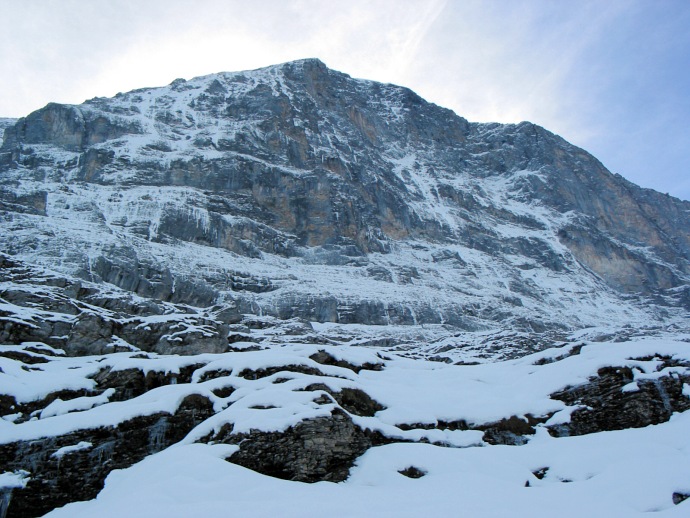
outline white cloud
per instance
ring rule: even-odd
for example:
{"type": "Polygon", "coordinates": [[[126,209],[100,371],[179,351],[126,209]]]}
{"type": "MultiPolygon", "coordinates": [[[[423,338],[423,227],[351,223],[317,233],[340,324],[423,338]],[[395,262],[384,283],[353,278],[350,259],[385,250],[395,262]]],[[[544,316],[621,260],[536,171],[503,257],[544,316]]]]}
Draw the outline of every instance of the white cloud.
{"type": "Polygon", "coordinates": [[[52,100],[75,103],[96,95],[112,95],[116,92],[139,87],[166,84],[176,77],[189,77],[225,70],[242,70],[305,57],[320,57],[331,66],[347,72],[383,80],[402,73],[411,65],[415,50],[444,5],[442,1],[381,1],[373,4],[360,0],[339,4],[305,0],[290,2],[268,1],[249,2],[208,0],[167,2],[158,1],[136,2],[122,0],[107,3],[70,0],[59,3],[11,5],[7,13],[10,19],[21,21],[0,35],[3,42],[0,69],[4,78],[2,91],[15,93],[0,97],[0,114],[14,116],[22,115],[52,100]]]}
{"type": "MultiPolygon", "coordinates": [[[[584,147],[595,150],[607,165],[624,174],[634,163],[621,159],[626,134],[642,88],[648,93],[656,88],[650,79],[639,78],[641,59],[636,54],[644,54],[652,69],[658,56],[682,51],[684,28],[690,21],[690,6],[681,0],[667,0],[662,5],[633,0],[558,2],[543,0],[390,0],[341,2],[257,0],[250,2],[238,0],[122,0],[100,1],[74,0],[23,2],[1,0],[5,22],[0,41],[0,116],[21,116],[52,101],[77,103],[94,96],[106,96],[140,87],[166,84],[178,77],[190,77],[226,70],[244,70],[305,57],[319,57],[331,67],[359,77],[409,86],[425,98],[452,109],[469,120],[509,122],[532,120],[584,147]],[[672,50],[673,38],[681,38],[672,50]]],[[[683,105],[681,101],[670,107],[655,98],[648,103],[663,132],[664,122],[683,105]]],[[[663,72],[673,65],[667,64],[656,81],[671,89],[663,72]]],[[[630,140],[630,154],[638,146],[630,140]]],[[[680,195],[690,197],[687,187],[680,195]]],[[[644,181],[644,173],[635,180],[644,181]]]]}

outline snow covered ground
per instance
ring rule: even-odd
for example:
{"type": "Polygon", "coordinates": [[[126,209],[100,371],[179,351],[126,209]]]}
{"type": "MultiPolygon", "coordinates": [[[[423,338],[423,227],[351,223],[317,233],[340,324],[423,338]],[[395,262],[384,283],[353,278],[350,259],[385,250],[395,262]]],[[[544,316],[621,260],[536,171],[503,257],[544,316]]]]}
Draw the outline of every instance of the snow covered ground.
{"type": "MultiPolygon", "coordinates": [[[[3,352],[25,353],[43,361],[27,365],[16,359],[0,356],[0,392],[13,395],[19,404],[35,401],[57,390],[97,390],[94,378],[99,371],[117,372],[130,369],[175,374],[192,365],[195,369],[188,382],[171,382],[126,401],[111,401],[113,389],[64,401],[58,399],[31,416],[5,415],[0,422],[0,445],[117,424],[132,417],[173,411],[186,396],[197,393],[212,401],[215,415],[196,426],[182,441],[126,469],[110,472],[103,490],[94,501],[73,503],[49,513],[50,517],[191,516],[418,516],[431,514],[485,516],[588,516],[629,517],[654,512],[666,516],[688,516],[688,503],[679,501],[690,492],[690,412],[675,413],[668,422],[641,428],[607,431],[572,437],[552,437],[549,426],[567,422],[578,408],[550,396],[561,389],[586,385],[606,367],[629,368],[634,380],[619,392],[640,391],[638,384],[667,377],[683,381],[682,396],[690,400],[690,336],[679,334],[674,338],[640,338],[625,342],[577,342],[504,362],[458,365],[400,357],[382,348],[296,344],[275,345],[259,350],[190,356],[166,356],[129,352],[77,358],[54,356],[55,350],[36,344],[2,347],[3,352]],[[347,412],[357,427],[379,432],[394,443],[369,448],[356,462],[347,481],[307,483],[271,478],[226,461],[241,445],[206,442],[230,422],[234,433],[284,431],[306,420],[327,416],[340,405],[330,395],[346,388],[360,389],[384,407],[370,417],[347,412]],[[523,446],[487,444],[479,427],[513,416],[542,418],[523,446]],[[421,478],[410,478],[399,472],[415,467],[421,478]],[[445,423],[465,421],[468,429],[454,429],[445,423]],[[328,354],[330,365],[315,361],[319,352],[328,354]],[[218,390],[229,386],[234,390],[226,397],[218,390]],[[311,388],[322,383],[329,391],[311,388]]],[[[51,456],[63,459],[93,447],[87,440],[57,449],[51,456]]],[[[0,475],[4,488],[21,487],[32,475],[18,471],[0,475]]]]}
{"type": "Polygon", "coordinates": [[[150,457],[127,470],[113,472],[106,481],[106,487],[95,501],[71,504],[48,515],[55,518],[164,516],[173,517],[206,516],[307,517],[330,516],[344,517],[383,516],[411,517],[435,515],[497,517],[520,516],[578,518],[584,516],[621,517],[648,516],[688,517],[690,503],[673,504],[673,492],[690,493],[690,414],[675,415],[671,422],[647,428],[555,439],[542,429],[528,445],[454,449],[424,444],[395,444],[373,448],[362,456],[346,482],[308,484],[271,478],[224,461],[237,447],[226,445],[187,444],[176,446],[150,457]],[[427,472],[420,479],[411,479],[398,473],[411,465],[427,472]],[[542,480],[533,474],[548,468],[542,480]]]}

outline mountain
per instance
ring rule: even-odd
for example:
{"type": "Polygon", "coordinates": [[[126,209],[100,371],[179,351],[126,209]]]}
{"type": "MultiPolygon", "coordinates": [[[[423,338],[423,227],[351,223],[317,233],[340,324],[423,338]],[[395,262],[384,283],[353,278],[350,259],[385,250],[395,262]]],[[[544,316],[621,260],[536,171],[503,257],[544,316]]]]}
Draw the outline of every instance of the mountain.
{"type": "Polygon", "coordinates": [[[242,516],[454,515],[460,508],[478,516],[591,516],[687,515],[690,410],[690,203],[639,187],[608,171],[594,157],[535,124],[477,124],[428,102],[404,87],[354,79],[310,58],[247,72],[215,74],[70,105],[51,104],[21,119],[0,119],[0,342],[0,518],[49,516],[227,516],[228,508],[242,516]]]}
{"type": "Polygon", "coordinates": [[[534,124],[473,124],[401,87],[353,79],[311,59],[240,73],[223,73],[88,101],[78,106],[51,104],[8,127],[0,153],[3,249],[15,257],[93,282],[105,282],[146,297],[201,306],[234,305],[238,312],[323,322],[374,324],[447,324],[466,330],[512,328],[521,330],[574,329],[606,323],[659,322],[687,314],[690,271],[690,203],[641,188],[607,171],[595,158],[534,124]]]}

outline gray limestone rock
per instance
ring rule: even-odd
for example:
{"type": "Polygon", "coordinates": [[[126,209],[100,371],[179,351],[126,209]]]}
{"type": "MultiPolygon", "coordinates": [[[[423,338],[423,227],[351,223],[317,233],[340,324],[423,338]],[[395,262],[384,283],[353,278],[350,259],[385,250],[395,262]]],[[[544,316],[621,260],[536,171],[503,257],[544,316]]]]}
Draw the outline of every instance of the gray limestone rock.
{"type": "Polygon", "coordinates": [[[350,417],[342,411],[335,409],[330,416],[305,420],[284,432],[236,434],[213,439],[240,445],[240,450],[227,460],[258,472],[279,478],[304,482],[329,481],[338,482],[346,479],[354,460],[372,445],[371,439],[358,427],[354,425],[350,417]]]}
{"type": "Polygon", "coordinates": [[[102,427],[95,429],[79,430],[69,434],[45,438],[28,442],[11,443],[0,445],[0,463],[4,470],[24,470],[32,474],[26,488],[13,488],[7,517],[39,517],[55,508],[76,501],[93,499],[103,487],[106,476],[113,470],[127,468],[151,454],[160,451],[182,439],[193,427],[213,414],[213,406],[204,396],[193,395],[184,399],[174,414],[162,413],[132,418],[112,427],[102,427]],[[54,455],[63,447],[82,443],[89,444],[85,448],[62,455],[54,455]]]}
{"type": "MultiPolygon", "coordinates": [[[[571,405],[583,405],[573,412],[569,423],[551,426],[550,433],[555,436],[580,435],[608,430],[618,430],[630,428],[637,428],[668,421],[674,412],[682,412],[690,409],[690,399],[683,394],[683,385],[690,381],[687,376],[669,375],[650,380],[639,380],[634,390],[623,391],[623,387],[632,383],[634,379],[633,371],[627,367],[605,367],[600,369],[597,376],[584,385],[566,389],[550,396],[571,405]]],[[[658,369],[674,364],[672,359],[666,358],[664,364],[658,369]]]]}
{"type": "Polygon", "coordinates": [[[9,253],[94,282],[109,283],[148,298],[203,307],[230,303],[240,312],[330,322],[382,325],[447,324],[470,330],[504,327],[529,331],[585,327],[615,320],[663,320],[687,316],[690,269],[690,203],[639,187],[606,170],[594,157],[535,124],[476,124],[429,102],[403,87],[354,79],[311,58],[248,72],[218,74],[93,100],[77,106],[53,103],[7,126],[0,153],[0,246],[9,253]]]}

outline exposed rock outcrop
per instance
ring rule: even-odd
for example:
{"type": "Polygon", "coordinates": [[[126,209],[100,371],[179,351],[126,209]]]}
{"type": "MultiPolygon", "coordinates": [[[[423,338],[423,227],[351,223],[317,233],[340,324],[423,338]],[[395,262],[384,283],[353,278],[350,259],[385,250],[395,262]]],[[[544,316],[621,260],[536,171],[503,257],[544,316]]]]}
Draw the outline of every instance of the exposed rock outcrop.
{"type": "Polygon", "coordinates": [[[340,410],[334,410],[330,416],[305,420],[283,432],[259,432],[213,437],[214,441],[227,442],[240,445],[240,450],[227,460],[258,472],[279,478],[305,482],[327,481],[338,482],[346,479],[353,462],[372,445],[371,439],[358,427],[354,425],[350,417],[340,410]]]}
{"type": "Polygon", "coordinates": [[[31,476],[25,487],[12,489],[8,517],[36,517],[70,502],[95,498],[102,488],[105,478],[112,470],[126,468],[152,454],[162,450],[180,440],[196,425],[213,414],[213,407],[204,396],[187,396],[174,414],[160,413],[128,419],[114,427],[79,430],[65,435],[54,436],[32,441],[0,445],[0,463],[5,471],[25,470],[31,476]]]}
{"type": "MultiPolygon", "coordinates": [[[[580,435],[604,431],[643,427],[668,421],[674,412],[683,412],[690,409],[690,399],[683,391],[684,384],[690,383],[690,376],[671,372],[666,375],[635,381],[633,369],[627,367],[606,367],[599,370],[597,377],[591,379],[589,383],[566,389],[552,395],[554,399],[562,400],[570,406],[582,405],[571,414],[569,423],[551,426],[549,430],[551,434],[557,436],[580,435]]],[[[667,357],[659,367],[659,371],[671,366],[678,366],[667,357]]]]}
{"type": "MultiPolygon", "coordinates": [[[[188,306],[167,305],[152,299],[135,299],[125,292],[113,293],[94,284],[55,275],[0,254],[0,344],[18,344],[25,342],[39,342],[63,349],[69,355],[86,355],[137,349],[162,353],[193,354],[205,352],[223,352],[227,350],[229,329],[227,324],[188,306]]],[[[233,311],[230,307],[225,309],[227,319],[233,311]]]]}

